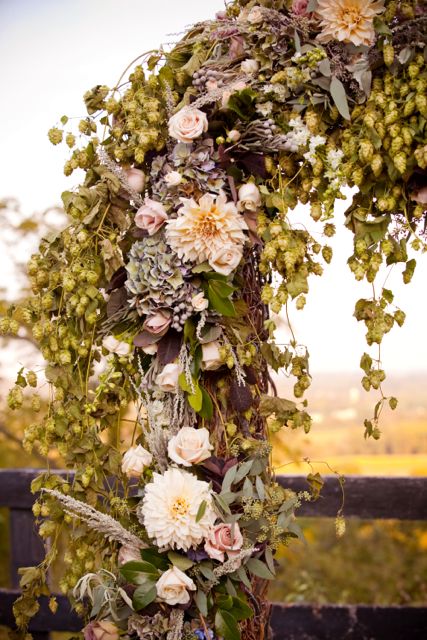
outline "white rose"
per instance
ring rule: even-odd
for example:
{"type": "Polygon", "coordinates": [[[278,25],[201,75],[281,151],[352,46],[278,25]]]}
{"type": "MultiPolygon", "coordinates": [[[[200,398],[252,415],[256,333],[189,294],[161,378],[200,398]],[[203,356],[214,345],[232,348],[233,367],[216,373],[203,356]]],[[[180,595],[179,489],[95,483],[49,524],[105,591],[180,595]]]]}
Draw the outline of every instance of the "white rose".
{"type": "Polygon", "coordinates": [[[230,131],[229,130],[227,137],[227,139],[231,142],[235,143],[239,141],[241,137],[241,135],[239,131],[235,129],[234,129],[230,131]]]}
{"type": "Polygon", "coordinates": [[[118,561],[119,567],[129,562],[134,561],[141,561],[141,557],[140,550],[135,547],[128,545],[123,545],[120,549],[118,555],[118,561]]]}
{"type": "Polygon", "coordinates": [[[258,188],[254,183],[248,183],[241,186],[238,193],[239,198],[239,202],[238,204],[239,210],[248,210],[255,211],[261,204],[261,197],[260,192],[258,188]]]}
{"type": "Polygon", "coordinates": [[[140,193],[144,190],[146,179],[144,172],[141,169],[133,168],[125,169],[125,173],[127,182],[130,188],[134,190],[135,192],[140,193]]]}
{"type": "Polygon", "coordinates": [[[176,393],[178,384],[178,378],[181,372],[180,366],[175,363],[168,363],[163,369],[157,376],[155,380],[155,384],[163,391],[171,393],[176,393]]]}
{"type": "Polygon", "coordinates": [[[187,590],[196,591],[196,586],[192,579],[175,566],[173,568],[166,571],[156,583],[157,595],[159,599],[172,606],[178,604],[187,604],[190,600],[190,595],[187,590]]]}
{"type": "Polygon", "coordinates": [[[263,15],[262,10],[260,6],[254,6],[249,13],[247,17],[247,21],[252,24],[258,24],[263,21],[263,15]]]}
{"type": "Polygon", "coordinates": [[[254,59],[247,59],[241,62],[241,71],[246,74],[252,74],[256,73],[259,69],[259,63],[254,59]]]}
{"type": "Polygon", "coordinates": [[[198,109],[193,109],[185,107],[169,119],[169,135],[181,142],[190,143],[195,139],[199,137],[208,130],[208,122],[206,114],[202,111],[198,109]]]}
{"type": "Polygon", "coordinates": [[[153,459],[150,452],[140,445],[130,448],[124,455],[122,461],[122,466],[121,466],[123,473],[129,477],[134,477],[138,478],[142,475],[144,468],[150,465],[153,459]]]}
{"type": "Polygon", "coordinates": [[[136,226],[148,232],[150,236],[155,234],[164,224],[168,217],[166,212],[162,204],[147,197],[143,206],[139,208],[135,216],[135,222],[136,226]]]}
{"type": "Polygon", "coordinates": [[[166,174],[164,178],[167,185],[171,187],[179,185],[182,181],[182,177],[180,173],[177,171],[171,171],[166,174]]]}
{"type": "Polygon", "coordinates": [[[171,438],[168,444],[168,454],[171,460],[186,467],[197,464],[210,457],[213,447],[209,441],[209,431],[205,428],[182,427],[176,435],[171,438]]]}
{"type": "Polygon", "coordinates": [[[120,356],[124,356],[129,354],[131,350],[131,344],[117,340],[113,335],[109,335],[103,339],[102,344],[105,349],[111,353],[114,353],[120,356]]]}
{"type": "Polygon", "coordinates": [[[212,341],[201,345],[202,349],[202,369],[207,370],[215,370],[224,364],[220,356],[220,343],[217,341],[212,341]]]}
{"type": "Polygon", "coordinates": [[[209,304],[209,302],[205,297],[203,292],[200,292],[192,297],[191,302],[193,308],[196,312],[200,312],[208,308],[209,304]]]}
{"type": "Polygon", "coordinates": [[[229,90],[225,90],[222,95],[222,108],[225,109],[228,107],[228,103],[232,94],[239,91],[243,91],[246,87],[247,86],[245,82],[243,81],[239,81],[235,83],[234,83],[229,90]]]}
{"type": "Polygon", "coordinates": [[[242,249],[239,245],[233,244],[227,244],[211,254],[209,261],[210,266],[218,273],[228,276],[238,267],[243,255],[242,249]]]}

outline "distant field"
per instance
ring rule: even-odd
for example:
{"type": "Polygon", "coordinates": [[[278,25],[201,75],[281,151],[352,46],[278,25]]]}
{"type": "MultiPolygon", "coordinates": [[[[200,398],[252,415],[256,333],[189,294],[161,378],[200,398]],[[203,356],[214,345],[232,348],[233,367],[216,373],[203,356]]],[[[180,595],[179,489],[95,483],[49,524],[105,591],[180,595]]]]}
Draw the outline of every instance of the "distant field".
{"type": "MultiPolygon", "coordinates": [[[[332,455],[325,457],[321,463],[312,463],[314,469],[323,475],[330,473],[330,472],[323,462],[327,462],[330,467],[339,473],[344,474],[390,476],[423,476],[427,475],[427,454],[413,455],[405,455],[389,454],[387,455],[342,455],[338,456],[332,455]]],[[[306,463],[293,463],[284,467],[280,467],[279,461],[276,460],[277,473],[307,473],[308,467],[306,463]]]]}

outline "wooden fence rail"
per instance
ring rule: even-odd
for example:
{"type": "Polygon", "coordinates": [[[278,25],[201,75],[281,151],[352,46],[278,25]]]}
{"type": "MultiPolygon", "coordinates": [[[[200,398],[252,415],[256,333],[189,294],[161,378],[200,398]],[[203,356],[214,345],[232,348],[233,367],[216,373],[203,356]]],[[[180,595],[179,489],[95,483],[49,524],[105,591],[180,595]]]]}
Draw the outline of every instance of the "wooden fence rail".
{"type": "MultiPolygon", "coordinates": [[[[273,609],[272,624],[275,640],[427,640],[427,607],[381,607],[358,605],[343,606],[329,605],[284,605],[276,602],[273,609]]],[[[38,563],[43,555],[43,547],[36,533],[31,508],[34,498],[30,491],[30,483],[41,471],[28,469],[10,470],[0,470],[0,506],[9,508],[11,590],[0,589],[0,625],[13,626],[12,604],[19,593],[17,569],[21,566],[31,566],[38,563]]],[[[345,516],[370,519],[427,520],[427,478],[352,477],[345,478],[345,516]]],[[[36,640],[47,640],[50,631],[76,632],[82,628],[81,620],[72,612],[68,600],[63,596],[58,596],[58,611],[54,616],[48,608],[46,599],[41,599],[41,608],[30,627],[36,640]]],[[[317,502],[303,504],[298,514],[305,517],[334,517],[341,504],[341,489],[335,476],[326,476],[321,498],[317,502]]],[[[296,491],[307,490],[307,484],[303,476],[280,476],[279,480],[282,485],[296,491]]]]}

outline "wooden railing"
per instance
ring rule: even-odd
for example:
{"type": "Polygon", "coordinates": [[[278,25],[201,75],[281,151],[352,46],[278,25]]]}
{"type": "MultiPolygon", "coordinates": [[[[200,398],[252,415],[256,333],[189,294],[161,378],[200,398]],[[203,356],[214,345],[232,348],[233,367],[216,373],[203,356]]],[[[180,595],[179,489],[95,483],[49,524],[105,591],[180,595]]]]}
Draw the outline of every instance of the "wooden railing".
{"type": "MultiPolygon", "coordinates": [[[[285,605],[278,603],[273,608],[272,624],[275,640],[427,640],[427,607],[374,606],[358,605],[341,606],[335,605],[285,605]]],[[[12,590],[0,590],[0,625],[13,627],[12,604],[19,593],[17,569],[21,566],[31,566],[37,564],[43,556],[43,547],[36,533],[31,508],[34,498],[30,491],[30,482],[40,471],[21,469],[17,470],[0,470],[0,507],[7,507],[10,511],[11,582],[12,590]]],[[[345,516],[367,519],[427,520],[427,478],[403,478],[361,477],[346,477],[345,488],[345,516]]],[[[54,616],[47,607],[47,599],[42,599],[39,613],[33,620],[30,628],[36,640],[47,640],[50,631],[74,632],[81,630],[82,622],[71,609],[68,600],[63,596],[58,596],[58,611],[54,616]]],[[[303,504],[298,514],[305,517],[334,517],[341,504],[341,489],[335,477],[327,475],[321,497],[317,502],[303,504]]],[[[307,485],[303,476],[280,476],[281,484],[296,491],[307,490],[307,485]]]]}

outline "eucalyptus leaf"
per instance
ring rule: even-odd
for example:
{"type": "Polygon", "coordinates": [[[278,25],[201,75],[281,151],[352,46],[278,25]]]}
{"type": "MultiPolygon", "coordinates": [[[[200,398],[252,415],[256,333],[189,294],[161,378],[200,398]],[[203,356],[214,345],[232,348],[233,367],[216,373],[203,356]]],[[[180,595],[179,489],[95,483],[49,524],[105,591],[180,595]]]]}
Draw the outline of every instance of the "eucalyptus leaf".
{"type": "Polygon", "coordinates": [[[330,60],[326,58],[319,63],[318,68],[322,75],[326,77],[330,77],[332,74],[330,60]]]}
{"type": "Polygon", "coordinates": [[[330,88],[330,92],[334,102],[340,114],[347,120],[351,120],[350,113],[347,98],[346,92],[344,86],[340,80],[335,76],[333,76],[331,81],[330,88]]]}
{"type": "Polygon", "coordinates": [[[238,465],[236,464],[231,467],[226,473],[223,479],[222,486],[222,492],[227,492],[231,490],[232,485],[235,480],[236,474],[238,470],[238,465]]]}
{"type": "Polygon", "coordinates": [[[206,500],[203,500],[200,505],[196,515],[196,523],[200,522],[200,521],[203,517],[206,511],[207,505],[207,504],[206,500]]]}
{"type": "Polygon", "coordinates": [[[202,574],[207,580],[215,582],[216,579],[215,575],[210,567],[202,563],[201,563],[198,568],[202,574]]]}
{"type": "Polygon", "coordinates": [[[265,563],[258,559],[254,558],[250,558],[247,562],[245,566],[252,574],[263,579],[271,580],[275,577],[268,568],[265,563]]]}
{"type": "Polygon", "coordinates": [[[197,606],[200,612],[203,616],[207,616],[208,614],[208,603],[206,594],[201,590],[203,589],[198,589],[194,596],[194,599],[197,606]]]}
{"type": "Polygon", "coordinates": [[[256,476],[256,487],[258,495],[261,501],[265,501],[265,491],[264,484],[260,476],[256,476]]]}
{"type": "Polygon", "coordinates": [[[236,472],[235,481],[237,483],[241,481],[244,477],[248,475],[251,469],[253,462],[252,458],[240,464],[239,467],[238,471],[236,472]]]}

